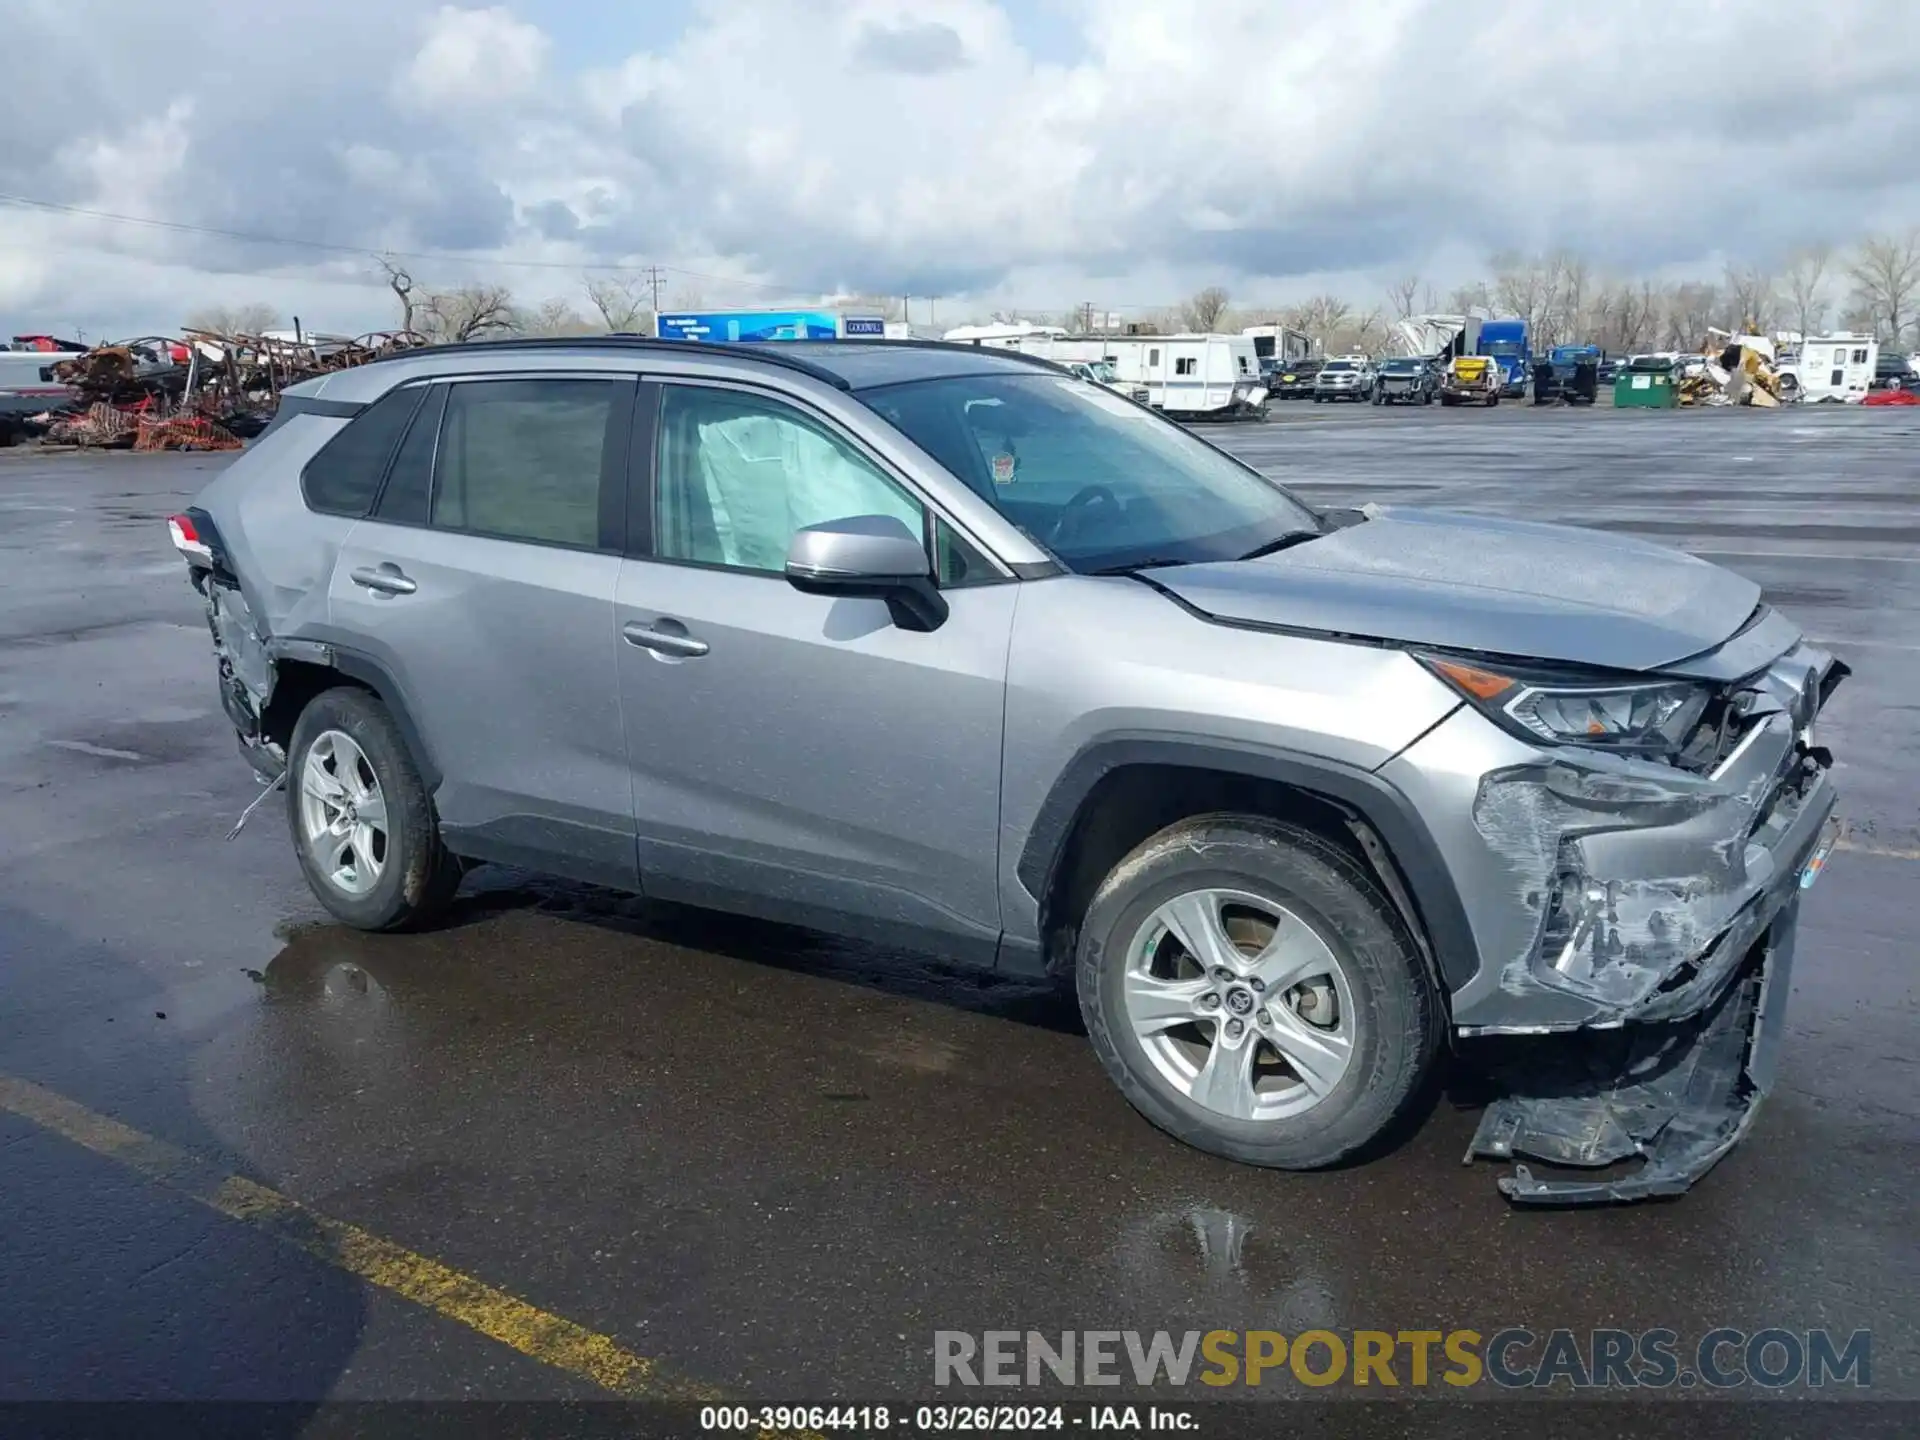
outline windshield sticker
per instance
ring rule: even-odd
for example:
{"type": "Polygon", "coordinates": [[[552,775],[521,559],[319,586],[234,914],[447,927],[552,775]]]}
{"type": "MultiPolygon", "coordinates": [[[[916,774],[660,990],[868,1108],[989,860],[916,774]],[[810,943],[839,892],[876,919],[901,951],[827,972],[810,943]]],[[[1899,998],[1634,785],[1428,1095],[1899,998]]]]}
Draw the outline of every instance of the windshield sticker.
{"type": "Polygon", "coordinates": [[[1009,453],[996,453],[991,460],[992,478],[996,485],[1009,485],[1014,479],[1016,467],[1016,457],[1009,453]]]}

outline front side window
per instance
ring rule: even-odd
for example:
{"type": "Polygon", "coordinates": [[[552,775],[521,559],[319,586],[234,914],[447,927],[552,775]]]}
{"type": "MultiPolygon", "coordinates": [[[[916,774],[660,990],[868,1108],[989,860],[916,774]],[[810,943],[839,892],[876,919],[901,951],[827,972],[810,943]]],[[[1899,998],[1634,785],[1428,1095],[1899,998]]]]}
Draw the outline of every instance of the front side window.
{"type": "Polygon", "coordinates": [[[1196,371],[1197,362],[1195,357],[1178,357],[1175,362],[1175,374],[1181,376],[1193,375],[1196,371]]]}
{"type": "Polygon", "coordinates": [[[590,548],[601,546],[601,495],[614,419],[632,388],[629,380],[554,378],[457,383],[450,386],[440,440],[431,510],[432,525],[498,537],[590,548]]]}
{"type": "Polygon", "coordinates": [[[813,524],[865,515],[894,515],[916,534],[924,533],[924,509],[844,439],[803,413],[778,401],[727,390],[670,385],[664,393],[660,423],[654,550],[660,558],[782,574],[794,531],[813,524]]]}
{"type": "Polygon", "coordinates": [[[1145,563],[1183,563],[1236,558],[1281,536],[1320,529],[1316,516],[1284,490],[1171,422],[1083,381],[1043,375],[992,374],[916,381],[862,392],[859,397],[1031,537],[1079,572],[1145,563]]]}

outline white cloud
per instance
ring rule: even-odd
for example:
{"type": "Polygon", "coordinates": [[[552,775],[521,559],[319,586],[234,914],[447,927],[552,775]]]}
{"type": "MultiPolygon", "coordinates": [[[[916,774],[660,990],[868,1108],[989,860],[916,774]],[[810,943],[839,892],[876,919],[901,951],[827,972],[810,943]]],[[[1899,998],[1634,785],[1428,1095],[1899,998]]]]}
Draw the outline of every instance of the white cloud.
{"type": "MultiPolygon", "coordinates": [[[[565,0],[460,7],[423,0],[334,0],[290,18],[246,0],[185,0],[181,25],[101,28],[75,0],[14,15],[14,50],[36,58],[0,100],[0,192],[375,250],[480,251],[527,298],[577,286],[576,264],[654,263],[803,290],[995,294],[1053,306],[1160,304],[1217,279],[1240,297],[1280,298],[1334,282],[1371,287],[1389,270],[1459,268],[1494,249],[1571,246],[1602,265],[1665,272],[1777,257],[1792,244],[1920,221],[1920,114],[1908,94],[1920,57],[1920,6],[1896,0],[1808,8],[1776,0],[1562,6],[1519,0],[1463,7],[1451,0],[1069,0],[1083,43],[1070,64],[1036,60],[1005,0],[723,0],[695,8],[689,31],[649,53],[555,45],[573,20],[565,0]],[[560,64],[560,54],[595,54],[585,70],[560,64]]],[[[369,261],[72,219],[12,225],[0,256],[11,320],[36,305],[159,326],[188,303],[313,293],[309,300],[365,308],[326,327],[389,321],[369,261]],[[134,263],[171,266],[161,293],[134,263]]],[[[773,291],[682,275],[671,283],[717,304],[772,298],[773,291]]],[[[486,273],[486,262],[419,261],[424,284],[486,273]]]]}
{"type": "Polygon", "coordinates": [[[429,21],[425,39],[404,70],[396,89],[403,105],[421,107],[444,106],[494,106],[508,104],[534,87],[542,76],[550,40],[537,26],[520,20],[504,7],[470,10],[444,4],[429,21]]]}

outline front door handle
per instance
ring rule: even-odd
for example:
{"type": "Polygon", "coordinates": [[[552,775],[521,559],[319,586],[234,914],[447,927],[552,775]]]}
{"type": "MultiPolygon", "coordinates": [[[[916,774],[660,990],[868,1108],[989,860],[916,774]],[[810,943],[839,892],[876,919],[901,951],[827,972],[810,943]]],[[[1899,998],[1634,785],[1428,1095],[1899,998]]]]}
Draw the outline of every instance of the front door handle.
{"type": "Polygon", "coordinates": [[[377,567],[363,567],[354,569],[351,573],[353,583],[369,590],[388,595],[408,595],[416,592],[417,584],[393,565],[384,563],[377,567]]]}
{"type": "Polygon", "coordinates": [[[629,643],[657,654],[681,658],[694,658],[705,656],[709,651],[708,643],[686,634],[657,629],[638,622],[629,622],[623,628],[623,637],[629,643]]]}

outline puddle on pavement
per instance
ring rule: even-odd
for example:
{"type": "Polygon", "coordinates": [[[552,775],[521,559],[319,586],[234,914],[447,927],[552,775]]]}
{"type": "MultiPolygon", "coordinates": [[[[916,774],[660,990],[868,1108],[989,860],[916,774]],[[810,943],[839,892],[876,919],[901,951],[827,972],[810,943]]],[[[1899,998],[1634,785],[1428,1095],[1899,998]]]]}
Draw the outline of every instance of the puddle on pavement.
{"type": "Polygon", "coordinates": [[[1151,1214],[1126,1226],[1113,1246],[1113,1258],[1130,1295],[1167,1301],[1230,1302],[1270,1318],[1273,1327],[1289,1331],[1332,1327],[1342,1320],[1339,1296],[1310,1244],[1288,1235],[1277,1221],[1257,1219],[1244,1213],[1201,1203],[1151,1214]]]}

